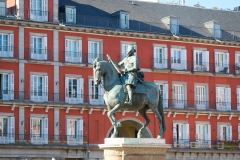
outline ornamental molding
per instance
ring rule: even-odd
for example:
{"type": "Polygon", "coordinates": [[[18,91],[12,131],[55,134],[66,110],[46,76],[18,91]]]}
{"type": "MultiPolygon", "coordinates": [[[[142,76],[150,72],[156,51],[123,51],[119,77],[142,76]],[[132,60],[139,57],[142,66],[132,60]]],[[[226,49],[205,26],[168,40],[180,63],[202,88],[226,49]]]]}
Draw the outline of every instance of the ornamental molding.
{"type": "Polygon", "coordinates": [[[111,148],[104,148],[104,156],[107,155],[121,155],[125,154],[124,155],[128,154],[129,155],[133,154],[144,155],[166,155],[166,152],[168,148],[163,148],[147,147],[115,147],[111,148]]]}

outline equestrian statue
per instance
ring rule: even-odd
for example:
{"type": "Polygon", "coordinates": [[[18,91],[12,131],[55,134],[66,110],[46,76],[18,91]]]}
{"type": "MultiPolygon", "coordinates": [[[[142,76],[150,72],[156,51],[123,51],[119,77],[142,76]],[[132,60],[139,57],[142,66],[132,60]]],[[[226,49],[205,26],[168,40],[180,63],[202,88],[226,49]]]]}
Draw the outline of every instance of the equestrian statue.
{"type": "Polygon", "coordinates": [[[145,123],[140,129],[137,134],[137,138],[142,138],[142,131],[147,127],[150,122],[150,120],[146,112],[149,109],[151,109],[158,119],[160,132],[157,138],[162,138],[163,133],[166,129],[165,121],[161,98],[160,97],[160,92],[157,85],[152,82],[144,82],[144,78],[143,74],[140,70],[137,63],[137,58],[134,54],[135,50],[133,47],[127,54],[127,55],[121,62],[117,63],[113,62],[110,57],[107,55],[109,62],[100,60],[96,58],[93,63],[93,68],[94,82],[96,86],[101,84],[104,89],[104,97],[103,97],[108,109],[108,116],[113,126],[113,133],[110,138],[116,138],[118,134],[117,128],[121,127],[121,123],[117,121],[115,117],[115,113],[120,110],[127,111],[138,111],[141,116],[145,119],[145,123]],[[120,71],[119,67],[124,66],[124,71],[120,71]],[[101,79],[103,76],[103,85],[101,79]]]}

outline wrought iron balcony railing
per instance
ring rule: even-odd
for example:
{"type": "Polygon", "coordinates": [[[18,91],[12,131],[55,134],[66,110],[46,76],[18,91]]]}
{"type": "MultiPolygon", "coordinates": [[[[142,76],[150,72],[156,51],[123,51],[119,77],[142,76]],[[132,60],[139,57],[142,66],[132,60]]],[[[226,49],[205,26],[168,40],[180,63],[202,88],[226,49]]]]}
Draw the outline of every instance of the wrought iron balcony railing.
{"type": "Polygon", "coordinates": [[[30,10],[29,8],[28,13],[28,20],[38,21],[43,22],[48,22],[50,14],[51,13],[47,11],[37,10],[30,10]]]}
{"type": "Polygon", "coordinates": [[[29,55],[28,59],[31,60],[47,61],[53,61],[53,54],[51,50],[44,49],[34,48],[28,48],[28,53],[29,53],[28,57],[29,55]]]}

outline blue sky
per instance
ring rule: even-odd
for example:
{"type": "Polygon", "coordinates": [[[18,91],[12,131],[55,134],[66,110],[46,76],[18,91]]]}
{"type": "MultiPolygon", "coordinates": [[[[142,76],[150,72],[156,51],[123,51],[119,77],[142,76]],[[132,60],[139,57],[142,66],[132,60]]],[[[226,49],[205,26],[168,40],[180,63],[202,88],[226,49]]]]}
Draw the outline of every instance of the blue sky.
{"type": "MultiPolygon", "coordinates": [[[[193,6],[193,5],[198,3],[198,1],[200,5],[205,7],[206,8],[211,8],[215,6],[218,8],[222,8],[224,9],[228,8],[232,10],[234,9],[234,7],[240,6],[240,0],[185,0],[185,5],[188,6],[193,6]]],[[[160,2],[171,2],[176,1],[174,2],[178,2],[181,0],[160,0],[160,2]]],[[[156,0],[143,0],[146,1],[158,1],[156,0]]]]}

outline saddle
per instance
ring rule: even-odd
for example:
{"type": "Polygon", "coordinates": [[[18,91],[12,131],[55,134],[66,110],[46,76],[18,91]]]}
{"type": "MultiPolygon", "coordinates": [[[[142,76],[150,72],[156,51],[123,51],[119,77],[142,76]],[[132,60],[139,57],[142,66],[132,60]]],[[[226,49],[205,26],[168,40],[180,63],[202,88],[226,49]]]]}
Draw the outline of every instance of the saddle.
{"type": "MultiPolygon", "coordinates": [[[[137,83],[137,84],[135,88],[132,88],[133,94],[136,93],[144,93],[145,95],[146,91],[146,85],[145,87],[142,83],[138,82],[137,83]]],[[[125,85],[124,86],[124,93],[128,93],[128,92],[125,85]]]]}

